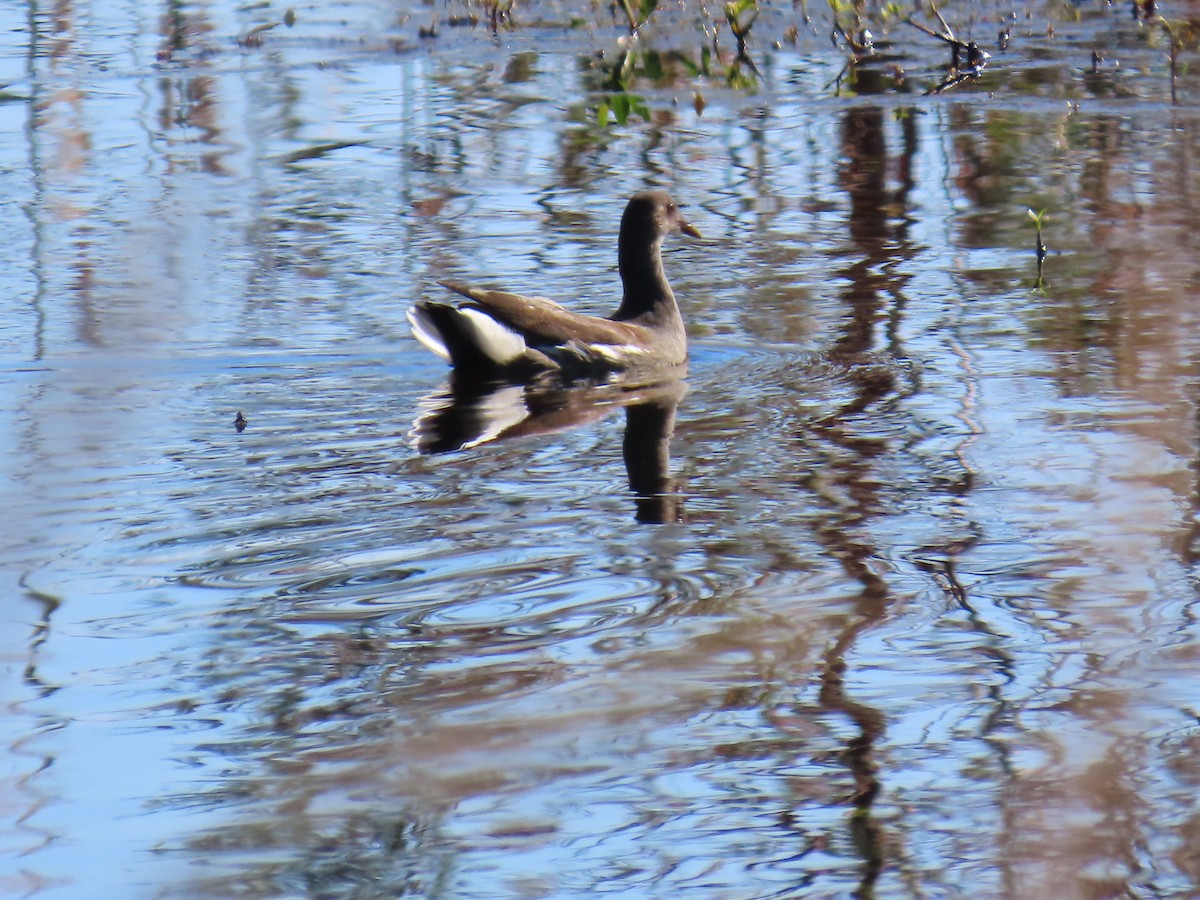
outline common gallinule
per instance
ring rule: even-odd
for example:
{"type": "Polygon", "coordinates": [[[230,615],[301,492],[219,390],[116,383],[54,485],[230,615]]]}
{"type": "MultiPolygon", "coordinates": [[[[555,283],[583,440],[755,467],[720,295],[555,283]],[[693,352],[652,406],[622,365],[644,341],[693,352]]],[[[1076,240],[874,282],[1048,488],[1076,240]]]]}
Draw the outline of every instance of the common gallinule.
{"type": "Polygon", "coordinates": [[[623,213],[618,244],[619,270],[623,286],[622,303],[610,319],[576,313],[549,299],[444,282],[444,286],[468,298],[456,305],[422,300],[409,310],[408,318],[416,339],[459,370],[511,373],[561,370],[565,373],[605,371],[681,364],[687,357],[686,335],[680,311],[662,266],[661,247],[664,237],[679,231],[699,238],[699,232],[684,220],[670,196],[659,189],[634,194],[623,213]]]}

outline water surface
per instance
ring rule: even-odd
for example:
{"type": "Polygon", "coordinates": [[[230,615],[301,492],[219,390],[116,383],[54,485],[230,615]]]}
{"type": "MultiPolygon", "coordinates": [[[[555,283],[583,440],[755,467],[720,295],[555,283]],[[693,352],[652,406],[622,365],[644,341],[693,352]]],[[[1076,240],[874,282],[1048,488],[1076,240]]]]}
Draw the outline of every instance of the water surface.
{"type": "MultiPolygon", "coordinates": [[[[1200,893],[1196,543],[1200,245],[1194,225],[1200,130],[1195,64],[1183,72],[1173,105],[1163,36],[1116,6],[946,7],[946,19],[993,50],[984,74],[939,94],[944,48],[900,22],[889,31],[898,56],[845,74],[826,11],[766,7],[750,42],[763,78],[747,91],[675,66],[633,82],[652,115],[601,130],[594,116],[622,30],[594,10],[531,6],[515,30],[450,26],[451,10],[370,2],[286,6],[198,0],[163,4],[25,4],[1,14],[0,260],[0,429],[8,526],[0,534],[3,712],[0,887],[21,897],[318,897],[837,896],[1182,897],[1200,893]],[[447,371],[408,336],[403,311],[447,277],[539,292],[599,314],[615,307],[615,227],[628,195],[651,184],[672,190],[706,240],[672,240],[665,261],[692,333],[686,380],[653,390],[503,391],[493,403],[537,411],[509,438],[432,456],[418,452],[414,425],[445,404],[447,371]],[[1047,209],[1045,279],[1039,288],[1030,209],[1047,209]]],[[[699,57],[698,13],[666,11],[641,40],[699,57]]]]}

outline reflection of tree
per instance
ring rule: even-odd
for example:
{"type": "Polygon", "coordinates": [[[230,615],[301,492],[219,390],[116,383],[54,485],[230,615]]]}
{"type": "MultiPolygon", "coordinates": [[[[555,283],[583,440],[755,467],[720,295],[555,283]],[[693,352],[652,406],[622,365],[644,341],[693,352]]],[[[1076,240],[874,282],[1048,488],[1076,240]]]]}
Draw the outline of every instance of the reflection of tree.
{"type": "MultiPolygon", "coordinates": [[[[219,144],[222,134],[218,119],[219,101],[215,79],[210,75],[188,75],[177,78],[165,77],[158,80],[162,96],[158,117],[159,131],[165,135],[172,135],[179,129],[187,129],[182,141],[188,146],[193,142],[192,128],[200,134],[200,143],[210,148],[200,155],[203,171],[215,175],[229,175],[222,164],[219,144]]],[[[200,37],[212,32],[212,25],[201,11],[188,11],[172,2],[162,17],[160,26],[162,41],[158,54],[160,60],[169,60],[173,54],[193,48],[200,37]]],[[[172,170],[176,162],[173,154],[167,153],[168,172],[172,170]]]]}
{"type": "MultiPolygon", "coordinates": [[[[164,78],[160,82],[162,101],[159,113],[159,126],[164,134],[170,134],[181,128],[188,132],[184,140],[186,155],[191,156],[192,131],[198,132],[201,144],[209,148],[200,154],[201,168],[207,173],[214,175],[227,175],[222,159],[222,151],[216,146],[222,137],[218,114],[219,110],[215,79],[210,76],[196,75],[177,79],[164,78]]],[[[169,171],[179,165],[173,154],[167,153],[169,171]]]]}
{"type": "MultiPolygon", "coordinates": [[[[62,727],[69,721],[67,716],[58,717],[56,722],[41,716],[36,721],[36,726],[15,733],[5,750],[15,757],[32,757],[36,763],[32,771],[8,781],[6,795],[13,799],[17,832],[32,834],[32,846],[21,847],[21,855],[27,855],[61,837],[53,831],[38,827],[35,823],[39,812],[55,798],[39,789],[37,776],[54,765],[56,756],[36,749],[39,739],[48,731],[62,727]],[[25,808],[17,798],[29,798],[25,808]]],[[[25,663],[22,673],[22,682],[34,699],[42,699],[53,696],[60,688],[46,681],[39,670],[43,647],[53,634],[51,621],[62,601],[58,598],[29,587],[22,578],[25,597],[40,606],[40,615],[28,638],[25,663]]],[[[23,876],[31,881],[29,894],[35,894],[31,884],[41,878],[28,871],[23,876]]],[[[10,702],[9,714],[17,712],[24,703],[10,702]]],[[[17,879],[8,879],[9,888],[16,888],[17,879]]]]}
{"type": "MultiPolygon", "coordinates": [[[[1046,240],[1052,254],[1046,264],[1052,302],[1029,302],[1017,307],[1038,344],[1058,355],[1051,375],[1067,396],[1094,393],[1098,378],[1115,377],[1133,381],[1144,368],[1143,361],[1163,350],[1162,337],[1186,333],[1187,325],[1162,327],[1162,320],[1182,319],[1188,313],[1177,287],[1194,277],[1195,229],[1186,226],[1195,209],[1196,159],[1200,158],[1200,130],[1180,124],[1169,141],[1150,138],[1162,124],[1141,114],[1053,115],[1016,109],[986,110],[959,103],[946,111],[952,135],[954,187],[970,208],[955,217],[956,243],[965,248],[1014,247],[1027,253],[1031,284],[1035,264],[1034,233],[1024,209],[1046,210],[1046,240]]],[[[973,281],[997,280],[1001,290],[1013,286],[1012,272],[965,272],[973,281]]]]}
{"type": "MultiPolygon", "coordinates": [[[[905,240],[905,219],[892,211],[904,208],[911,185],[911,168],[918,142],[913,116],[904,116],[904,145],[900,159],[900,187],[889,192],[883,110],[866,106],[851,108],[843,118],[841,183],[849,195],[849,235],[861,254],[838,273],[849,281],[842,295],[850,310],[843,331],[830,350],[834,361],[844,364],[856,391],[852,401],[817,425],[818,435],[840,450],[824,477],[833,481],[843,501],[828,505],[815,530],[818,539],[861,589],[854,607],[855,616],[839,633],[824,655],[819,701],[824,708],[840,712],[858,727],[858,734],[847,742],[842,757],[854,780],[852,834],[864,864],[860,896],[870,896],[887,858],[883,832],[871,813],[880,788],[873,752],[885,729],[884,712],[854,699],[846,689],[847,656],[861,634],[885,620],[891,600],[887,582],[870,564],[882,554],[865,535],[864,524],[884,508],[872,470],[874,458],[884,449],[878,440],[856,437],[843,428],[844,417],[872,406],[897,386],[886,368],[858,363],[883,343],[876,334],[876,323],[882,319],[886,303],[891,303],[893,318],[901,312],[903,279],[889,270],[895,262],[913,255],[905,240]]],[[[894,327],[887,338],[889,355],[901,356],[894,327]]]]}

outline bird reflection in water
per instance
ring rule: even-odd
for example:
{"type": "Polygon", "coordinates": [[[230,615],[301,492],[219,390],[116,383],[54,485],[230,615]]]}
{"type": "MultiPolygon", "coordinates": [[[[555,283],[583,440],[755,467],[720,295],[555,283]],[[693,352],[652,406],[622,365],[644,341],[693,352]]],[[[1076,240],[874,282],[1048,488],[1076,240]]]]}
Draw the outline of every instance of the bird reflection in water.
{"type": "Polygon", "coordinates": [[[482,381],[476,376],[452,372],[448,384],[419,402],[420,413],[409,434],[418,452],[425,455],[442,454],[515,438],[557,433],[598,421],[623,407],[626,421],[622,452],[635,505],[635,520],[655,524],[683,521],[684,502],[670,471],[669,445],[673,433],[678,403],[686,392],[686,365],[664,370],[656,368],[652,379],[629,371],[601,382],[565,382],[554,377],[522,381],[482,381]]]}

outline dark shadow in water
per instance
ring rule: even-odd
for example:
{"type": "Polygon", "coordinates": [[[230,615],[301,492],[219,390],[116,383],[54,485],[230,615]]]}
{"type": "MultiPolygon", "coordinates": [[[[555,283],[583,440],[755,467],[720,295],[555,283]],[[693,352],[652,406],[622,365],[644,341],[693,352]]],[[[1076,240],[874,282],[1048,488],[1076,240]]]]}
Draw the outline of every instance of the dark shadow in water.
{"type": "Polygon", "coordinates": [[[598,383],[564,383],[553,378],[526,382],[485,381],[453,373],[447,385],[420,402],[421,412],[409,434],[421,454],[441,454],[514,438],[562,432],[599,420],[623,407],[627,419],[622,454],[635,504],[635,520],[644,523],[683,522],[683,500],[670,473],[669,449],[678,402],[686,392],[685,366],[649,379],[633,375],[598,383]]]}

